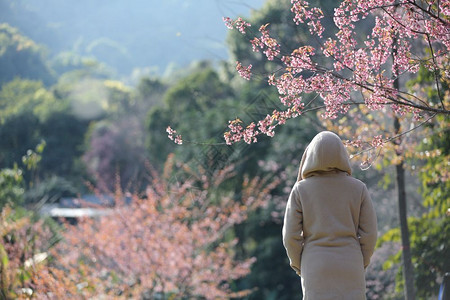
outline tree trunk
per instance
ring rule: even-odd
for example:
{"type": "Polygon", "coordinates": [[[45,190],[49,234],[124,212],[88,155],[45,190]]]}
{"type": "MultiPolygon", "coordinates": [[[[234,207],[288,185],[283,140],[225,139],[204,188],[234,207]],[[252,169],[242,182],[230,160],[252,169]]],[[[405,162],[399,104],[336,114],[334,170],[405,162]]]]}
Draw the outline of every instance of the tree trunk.
{"type": "MultiPolygon", "coordinates": [[[[407,219],[406,190],[405,192],[405,172],[403,164],[403,158],[395,165],[396,173],[396,181],[398,198],[399,216],[401,235],[402,250],[403,270],[403,276],[405,288],[405,300],[415,300],[414,279],[414,271],[412,266],[412,262],[410,244],[409,233],[407,219]]],[[[394,77],[393,86],[399,92],[399,81],[398,72],[394,64],[393,69],[393,75],[394,77]]],[[[394,131],[397,136],[400,132],[401,128],[399,119],[394,113],[394,131]]],[[[394,63],[394,58],[397,54],[397,37],[395,36],[393,40],[393,44],[394,46],[392,51],[393,65],[394,63]]],[[[402,137],[398,137],[398,139],[393,142],[400,146],[402,137]]],[[[401,149],[396,149],[396,154],[401,157],[403,154],[401,149]]]]}
{"type": "MultiPolygon", "coordinates": [[[[403,165],[403,161],[400,162],[395,165],[396,171],[396,180],[397,186],[399,214],[401,235],[402,249],[403,271],[403,276],[405,283],[405,300],[415,300],[414,281],[414,271],[412,266],[410,245],[408,225],[407,220],[407,207],[406,203],[405,180],[405,171],[403,165]]],[[[400,125],[399,120],[395,115],[394,123],[395,131],[398,135],[400,129],[400,125]]],[[[401,152],[396,154],[401,155],[401,152]]]]}

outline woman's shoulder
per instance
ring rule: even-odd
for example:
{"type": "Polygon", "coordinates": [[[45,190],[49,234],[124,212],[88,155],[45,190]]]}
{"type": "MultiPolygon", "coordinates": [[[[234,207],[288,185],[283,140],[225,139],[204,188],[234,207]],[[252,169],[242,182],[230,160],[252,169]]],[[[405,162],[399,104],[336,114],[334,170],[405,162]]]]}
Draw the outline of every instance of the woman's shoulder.
{"type": "Polygon", "coordinates": [[[363,181],[345,173],[341,173],[340,176],[312,176],[301,180],[296,182],[296,183],[293,188],[300,188],[304,186],[308,186],[310,184],[314,184],[323,181],[323,182],[328,181],[335,181],[335,180],[340,182],[343,184],[347,184],[362,187],[360,188],[366,187],[366,185],[363,181]]]}
{"type": "Polygon", "coordinates": [[[364,185],[366,184],[361,180],[352,176],[347,176],[348,180],[354,182],[355,184],[364,185]]]}

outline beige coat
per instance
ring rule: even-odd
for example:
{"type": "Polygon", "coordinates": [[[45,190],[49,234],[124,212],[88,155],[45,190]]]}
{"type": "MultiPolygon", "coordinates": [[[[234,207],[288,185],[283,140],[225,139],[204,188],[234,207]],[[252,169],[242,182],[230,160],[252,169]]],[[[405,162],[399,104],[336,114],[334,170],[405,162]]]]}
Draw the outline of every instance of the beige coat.
{"type": "Polygon", "coordinates": [[[347,152],[339,137],[335,133],[324,131],[315,136],[303,155],[299,170],[299,177],[291,192],[286,209],[283,228],[283,242],[292,267],[301,278],[304,300],[346,299],[365,299],[365,275],[364,270],[368,265],[374,250],[377,237],[377,221],[372,202],[365,184],[351,176],[351,170],[347,152]]]}

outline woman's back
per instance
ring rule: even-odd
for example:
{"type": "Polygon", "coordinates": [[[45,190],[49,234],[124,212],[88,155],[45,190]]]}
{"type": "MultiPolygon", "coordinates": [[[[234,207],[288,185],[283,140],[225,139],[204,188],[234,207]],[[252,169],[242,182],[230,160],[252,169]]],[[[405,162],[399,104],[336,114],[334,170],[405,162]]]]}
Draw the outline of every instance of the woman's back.
{"type": "Polygon", "coordinates": [[[303,155],[299,171],[298,182],[294,185],[287,204],[283,229],[283,243],[287,251],[291,266],[302,278],[303,299],[307,300],[344,299],[365,299],[365,287],[364,268],[368,265],[375,246],[377,231],[377,225],[375,213],[365,184],[351,176],[351,171],[347,153],[339,137],[332,132],[321,132],[314,138],[303,155]]]}
{"type": "Polygon", "coordinates": [[[297,188],[301,202],[303,214],[303,228],[304,242],[320,246],[343,246],[349,243],[358,243],[357,233],[361,203],[365,195],[365,187],[363,183],[356,179],[347,175],[346,173],[338,171],[334,173],[318,176],[308,178],[299,182],[297,188]]]}

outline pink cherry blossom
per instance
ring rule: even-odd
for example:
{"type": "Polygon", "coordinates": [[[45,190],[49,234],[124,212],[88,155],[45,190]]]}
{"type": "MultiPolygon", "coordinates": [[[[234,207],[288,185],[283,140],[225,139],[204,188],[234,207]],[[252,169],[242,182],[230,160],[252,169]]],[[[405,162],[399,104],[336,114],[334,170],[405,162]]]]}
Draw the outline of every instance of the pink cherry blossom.
{"type": "Polygon", "coordinates": [[[181,135],[177,135],[177,134],[176,130],[172,129],[169,125],[166,129],[166,131],[168,134],[169,139],[173,140],[174,142],[175,143],[181,145],[183,142],[181,135]]]}
{"type": "Polygon", "coordinates": [[[236,62],[236,69],[241,77],[247,80],[250,80],[252,73],[251,75],[251,71],[252,65],[250,64],[249,66],[245,67],[242,66],[240,62],[236,62]]]}
{"type": "Polygon", "coordinates": [[[228,17],[224,17],[223,20],[227,28],[231,29],[235,28],[239,30],[242,34],[245,34],[246,32],[246,28],[251,26],[251,24],[247,22],[246,22],[240,17],[239,16],[236,20],[232,20],[232,19],[228,17]]]}
{"type": "Polygon", "coordinates": [[[376,148],[382,146],[384,144],[383,139],[381,135],[376,135],[378,136],[374,136],[372,142],[372,147],[376,148]]]}
{"type": "MultiPolygon", "coordinates": [[[[242,140],[246,142],[256,141],[255,137],[260,134],[274,135],[274,129],[289,119],[301,115],[304,105],[302,101],[304,94],[313,93],[319,95],[324,107],[321,116],[325,118],[334,119],[341,115],[347,114],[352,105],[363,101],[369,110],[382,111],[389,107],[397,115],[411,118],[411,123],[424,113],[450,114],[443,90],[439,93],[440,101],[432,104],[427,100],[410,93],[404,89],[394,88],[394,81],[412,79],[421,67],[427,68],[437,76],[449,76],[450,72],[449,56],[450,48],[450,24],[448,20],[450,10],[448,1],[431,1],[426,8],[414,1],[374,0],[343,0],[334,12],[333,20],[337,30],[336,34],[324,40],[321,34],[327,29],[322,22],[324,16],[321,9],[304,0],[291,0],[293,16],[293,20],[297,25],[303,23],[308,26],[311,36],[322,45],[316,49],[308,43],[300,45],[288,55],[280,57],[282,65],[276,68],[276,73],[268,74],[268,84],[277,87],[281,103],[289,109],[269,113],[266,117],[247,126],[241,122],[233,125],[224,136],[228,144],[242,140]],[[361,38],[357,30],[360,22],[364,22],[370,15],[375,22],[365,24],[371,26],[371,31],[365,38],[361,38]],[[310,72],[308,76],[304,76],[306,71],[310,72]],[[360,95],[358,100],[354,95],[360,95]]],[[[269,34],[270,23],[259,27],[259,35],[249,38],[253,51],[263,51],[268,61],[280,56],[281,46],[275,38],[269,34]]],[[[245,78],[249,78],[244,67],[239,66],[238,71],[245,78]]],[[[438,78],[436,78],[436,90],[442,90],[438,78]]],[[[376,138],[374,142],[377,146],[381,146],[380,139],[376,138]]]]}

